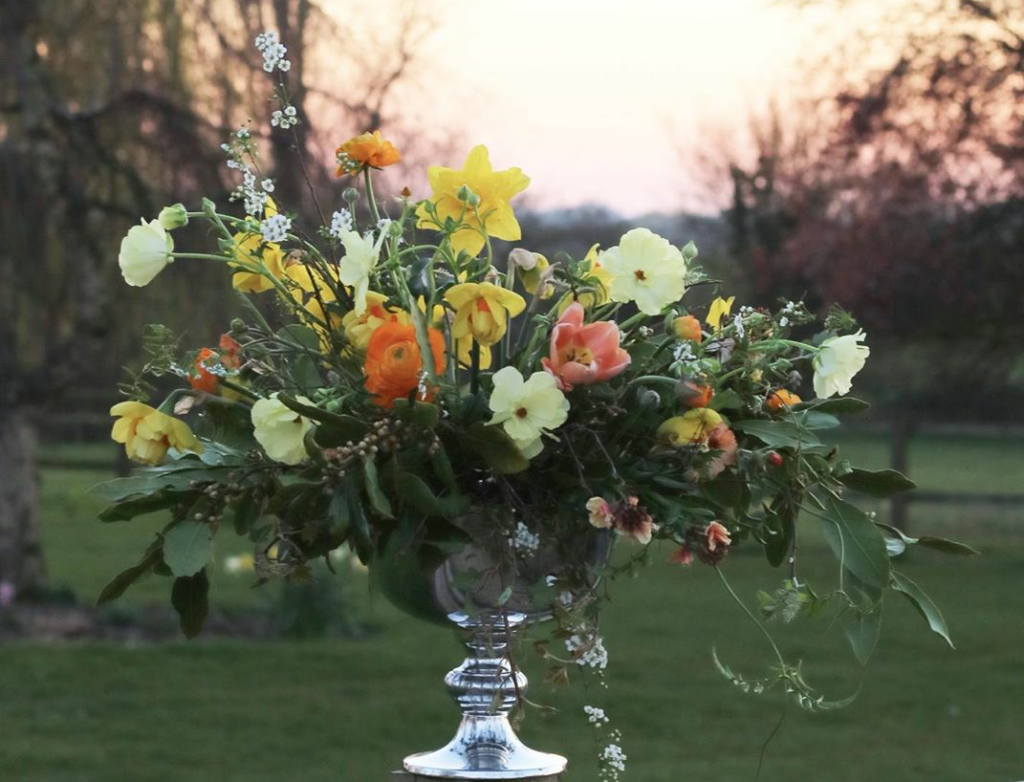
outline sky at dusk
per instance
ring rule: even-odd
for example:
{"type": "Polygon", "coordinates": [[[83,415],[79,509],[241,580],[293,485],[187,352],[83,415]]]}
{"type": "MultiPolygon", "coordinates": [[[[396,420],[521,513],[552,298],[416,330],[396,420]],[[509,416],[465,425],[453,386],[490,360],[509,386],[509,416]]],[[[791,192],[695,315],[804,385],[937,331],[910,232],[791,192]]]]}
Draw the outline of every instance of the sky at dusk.
{"type": "Polygon", "coordinates": [[[628,216],[653,210],[708,209],[709,204],[683,170],[677,147],[719,142],[723,135],[740,134],[751,109],[763,107],[770,95],[783,96],[800,78],[798,61],[816,42],[822,17],[770,0],[631,0],[627,3],[579,0],[449,0],[441,27],[427,43],[429,60],[437,63],[449,87],[438,100],[436,111],[454,117],[469,143],[487,143],[497,168],[519,165],[534,180],[529,191],[532,204],[544,208],[601,202],[628,216]]]}

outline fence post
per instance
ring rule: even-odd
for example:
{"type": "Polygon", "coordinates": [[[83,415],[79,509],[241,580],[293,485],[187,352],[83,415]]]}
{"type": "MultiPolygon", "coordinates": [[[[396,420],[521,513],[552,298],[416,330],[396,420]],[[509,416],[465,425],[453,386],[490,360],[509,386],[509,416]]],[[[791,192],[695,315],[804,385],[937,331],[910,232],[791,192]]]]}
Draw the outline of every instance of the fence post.
{"type": "MultiPolygon", "coordinates": [[[[914,430],[914,424],[912,419],[901,406],[896,412],[893,423],[891,445],[891,468],[903,474],[908,474],[908,455],[909,443],[914,430]]],[[[899,530],[906,532],[908,527],[908,501],[905,493],[899,492],[890,499],[890,523],[899,530]]]]}

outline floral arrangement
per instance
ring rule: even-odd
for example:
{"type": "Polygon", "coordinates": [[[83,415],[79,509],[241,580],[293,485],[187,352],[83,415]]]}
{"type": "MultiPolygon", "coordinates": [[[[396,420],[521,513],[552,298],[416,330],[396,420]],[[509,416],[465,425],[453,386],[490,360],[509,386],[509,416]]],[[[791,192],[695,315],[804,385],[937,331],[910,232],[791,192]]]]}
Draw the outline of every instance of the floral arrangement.
{"type": "MultiPolygon", "coordinates": [[[[146,333],[150,361],[126,388],[130,398],[112,407],[113,437],[142,468],[97,489],[111,502],[101,519],[112,522],[163,509],[171,518],[137,563],[111,581],[99,601],[112,600],[148,572],[172,578],[171,599],[187,636],[198,634],[205,618],[215,537],[232,533],[250,538],[257,578],[308,578],[311,562],[346,546],[375,574],[374,582],[405,608],[417,610],[421,576],[461,547],[483,538],[525,573],[543,548],[560,551],[561,570],[537,574],[532,597],[558,619],[549,640],[536,644],[558,681],[575,669],[602,676],[609,659],[599,629],[599,608],[612,576],[663,552],[682,567],[695,561],[719,570],[734,547],[757,546],[783,577],[750,616],[759,626],[831,610],[842,620],[856,657],[866,661],[878,638],[881,600],[889,590],[905,595],[948,642],[949,634],[937,606],[894,563],[911,544],[969,554],[953,541],[908,537],[850,502],[849,490],[880,498],[913,486],[902,474],[856,469],[825,438],[842,417],[868,407],[848,394],[870,351],[852,316],[834,307],[822,322],[799,301],[757,309],[718,296],[709,306],[687,303],[695,290],[718,286],[703,275],[693,243],[680,248],[645,228],[629,230],[615,247],[593,247],[583,258],[547,257],[519,246],[498,259],[493,240],[522,240],[511,201],[531,182],[519,168],[494,169],[486,146],[472,148],[461,168],[429,167],[430,195],[415,201],[409,192],[382,201],[374,194],[374,173],[402,160],[400,151],[377,131],[347,140],[336,152],[344,206],[307,231],[273,200],[273,181],[259,173],[257,145],[246,127],[223,146],[242,181],[235,195],[245,211],[231,216],[207,200],[194,212],[176,204],[130,230],[122,243],[118,262],[128,285],[146,286],[176,260],[220,264],[247,308],[215,346],[184,350],[162,326],[146,333]],[[839,585],[820,592],[801,576],[796,533],[802,524],[819,527],[838,561],[839,585]],[[172,232],[192,219],[206,222],[217,240],[207,253],[176,251],[172,232]],[[613,539],[624,544],[613,558],[573,557],[587,541],[613,539]],[[179,387],[151,407],[152,377],[176,380],[179,387]]],[[[839,706],[814,691],[771,641],[778,663],[762,679],[743,678],[716,660],[722,673],[747,693],[779,688],[812,711],[839,706]]],[[[588,705],[587,721],[609,734],[602,751],[602,774],[615,779],[626,759],[603,708],[588,705]]],[[[258,40],[269,71],[286,69],[282,46],[269,33],[258,40]]],[[[292,128],[296,116],[281,87],[274,125],[292,128]]]]}

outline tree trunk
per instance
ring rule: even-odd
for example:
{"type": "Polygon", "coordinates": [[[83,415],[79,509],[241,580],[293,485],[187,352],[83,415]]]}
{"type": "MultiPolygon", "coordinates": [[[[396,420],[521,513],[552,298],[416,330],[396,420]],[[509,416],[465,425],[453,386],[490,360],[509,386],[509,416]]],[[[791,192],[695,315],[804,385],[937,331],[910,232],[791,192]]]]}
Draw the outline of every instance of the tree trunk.
{"type": "Polygon", "coordinates": [[[0,581],[14,586],[16,596],[29,597],[43,585],[45,573],[38,516],[38,474],[36,460],[36,434],[27,410],[15,406],[0,414],[0,581]]]}

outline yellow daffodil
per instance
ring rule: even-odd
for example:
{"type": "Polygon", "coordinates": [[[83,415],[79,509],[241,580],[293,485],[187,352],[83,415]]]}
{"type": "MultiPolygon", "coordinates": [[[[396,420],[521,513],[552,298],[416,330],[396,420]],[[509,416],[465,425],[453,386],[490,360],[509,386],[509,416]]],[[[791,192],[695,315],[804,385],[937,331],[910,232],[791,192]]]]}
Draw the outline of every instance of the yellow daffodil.
{"type": "Polygon", "coordinates": [[[716,411],[706,408],[700,408],[689,411],[683,415],[671,418],[662,423],[657,430],[657,439],[665,444],[676,447],[705,443],[713,430],[724,421],[716,411]]]}
{"type": "Polygon", "coordinates": [[[506,366],[493,375],[494,387],[488,403],[494,417],[488,422],[493,425],[501,424],[506,432],[530,459],[542,449],[541,435],[557,428],[567,420],[570,405],[562,391],[558,388],[554,377],[546,372],[535,372],[526,381],[516,367],[506,366]]]}
{"type": "Polygon", "coordinates": [[[325,278],[323,268],[310,262],[304,261],[298,252],[293,252],[286,257],[284,263],[284,274],[289,285],[310,296],[315,300],[319,299],[325,303],[336,301],[335,289],[338,283],[338,275],[336,267],[332,266],[328,267],[331,280],[325,278]]]}
{"type": "Polygon", "coordinates": [[[369,278],[375,269],[379,259],[382,245],[386,235],[386,231],[380,231],[375,242],[371,235],[362,235],[355,231],[342,231],[341,240],[346,252],[339,265],[339,276],[342,283],[353,288],[354,312],[358,315],[364,314],[367,306],[367,295],[369,287],[369,278]]]}
{"type": "Polygon", "coordinates": [[[131,460],[155,466],[162,462],[169,448],[173,447],[179,451],[190,451],[203,454],[204,447],[186,424],[143,403],[134,401],[125,401],[113,406],[109,413],[119,418],[113,425],[111,436],[114,441],[125,445],[126,453],[131,460]]]}
{"type": "Polygon", "coordinates": [[[732,296],[727,299],[717,298],[712,302],[705,322],[716,331],[720,330],[721,319],[729,315],[736,296],[732,296]]]}
{"type": "Polygon", "coordinates": [[[618,246],[606,250],[600,255],[601,265],[611,274],[610,299],[617,302],[635,302],[640,311],[651,316],[658,315],[663,308],[679,300],[685,292],[686,264],[681,251],[663,238],[645,228],[635,228],[623,235],[618,246]]]}
{"type": "Polygon", "coordinates": [[[433,192],[429,200],[434,206],[436,217],[431,215],[424,203],[417,208],[417,227],[440,229],[448,218],[458,220],[462,215],[462,224],[451,236],[451,245],[456,253],[463,251],[476,256],[485,244],[484,231],[491,237],[513,241],[521,239],[521,230],[510,204],[511,199],[529,186],[530,180],[518,167],[495,172],[491,165],[487,148],[480,144],[471,150],[462,169],[458,170],[437,166],[428,167],[427,176],[433,192]],[[461,188],[466,188],[480,200],[475,210],[457,196],[461,188]]]}
{"type": "Polygon", "coordinates": [[[461,283],[449,288],[443,297],[456,311],[450,334],[458,343],[460,362],[469,363],[470,350],[473,340],[481,346],[481,368],[487,368],[491,364],[489,347],[497,343],[507,331],[509,318],[517,316],[525,310],[526,302],[522,297],[514,292],[489,282],[481,283],[461,283]]]}

